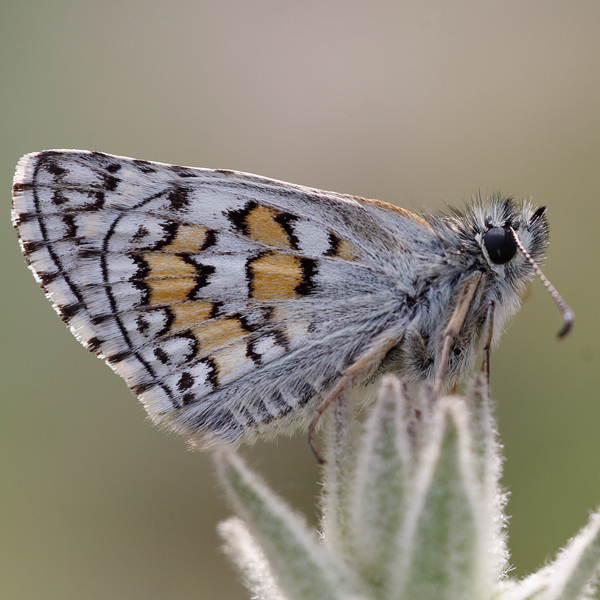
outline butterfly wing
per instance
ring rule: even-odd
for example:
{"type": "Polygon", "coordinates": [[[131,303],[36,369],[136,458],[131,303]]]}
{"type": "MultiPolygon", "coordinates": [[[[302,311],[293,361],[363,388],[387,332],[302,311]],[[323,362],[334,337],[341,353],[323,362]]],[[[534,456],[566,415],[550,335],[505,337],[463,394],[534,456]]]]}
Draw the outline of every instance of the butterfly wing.
{"type": "Polygon", "coordinates": [[[413,214],[381,203],[316,190],[237,172],[187,168],[81,151],[49,151],[25,156],[18,165],[14,186],[13,216],[28,263],[59,314],[82,343],[107,361],[144,404],[152,419],[187,435],[203,446],[296,425],[312,412],[317,399],[377,334],[402,320],[402,305],[389,256],[402,256],[402,240],[389,222],[402,221],[402,235],[430,236],[429,226],[413,214]]]}

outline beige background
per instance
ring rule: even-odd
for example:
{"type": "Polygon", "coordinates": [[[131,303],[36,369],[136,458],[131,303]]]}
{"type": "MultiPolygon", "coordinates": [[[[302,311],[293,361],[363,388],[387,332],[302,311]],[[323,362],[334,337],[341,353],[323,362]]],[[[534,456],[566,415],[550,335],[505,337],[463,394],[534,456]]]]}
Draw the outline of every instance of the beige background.
{"type": "MultiPolygon", "coordinates": [[[[10,187],[14,166],[23,153],[51,148],[82,148],[187,165],[238,169],[311,186],[383,199],[411,209],[460,203],[476,191],[501,190],[548,205],[552,236],[545,272],[577,313],[576,329],[563,343],[554,340],[559,314],[539,282],[493,357],[493,386],[507,459],[504,483],[510,490],[510,542],[517,576],[536,568],[587,520],[588,510],[600,503],[599,288],[600,142],[600,4],[595,0],[409,1],[285,0],[156,1],[6,0],[0,4],[0,170],[3,205],[1,227],[0,597],[13,600],[202,599],[248,597],[219,552],[215,524],[229,514],[215,485],[209,456],[188,452],[183,441],[152,428],[124,384],[105,365],[83,350],[55,315],[25,266],[9,221],[10,187]]],[[[302,436],[243,451],[281,493],[314,520],[317,468],[302,436]]]]}

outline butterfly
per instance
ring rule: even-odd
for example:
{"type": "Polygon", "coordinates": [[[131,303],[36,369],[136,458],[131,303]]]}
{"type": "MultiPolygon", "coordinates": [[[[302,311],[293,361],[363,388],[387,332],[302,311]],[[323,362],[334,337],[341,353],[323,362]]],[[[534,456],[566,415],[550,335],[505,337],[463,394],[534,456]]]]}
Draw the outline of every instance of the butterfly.
{"type": "Polygon", "coordinates": [[[153,421],[183,434],[200,448],[288,432],[308,423],[324,400],[340,394],[346,386],[369,383],[385,372],[396,372],[410,381],[432,381],[439,387],[456,381],[472,368],[477,354],[485,345],[493,306],[493,342],[498,339],[507,320],[518,310],[524,288],[537,272],[558,301],[566,322],[562,334],[571,327],[572,313],[537,267],[549,242],[545,208],[498,195],[476,199],[463,210],[417,214],[380,201],[328,192],[234,171],[189,168],[78,150],[52,150],[23,156],[18,165],[13,186],[13,219],[27,263],[58,313],[80,342],[106,361],[140,399],[153,421]]]}

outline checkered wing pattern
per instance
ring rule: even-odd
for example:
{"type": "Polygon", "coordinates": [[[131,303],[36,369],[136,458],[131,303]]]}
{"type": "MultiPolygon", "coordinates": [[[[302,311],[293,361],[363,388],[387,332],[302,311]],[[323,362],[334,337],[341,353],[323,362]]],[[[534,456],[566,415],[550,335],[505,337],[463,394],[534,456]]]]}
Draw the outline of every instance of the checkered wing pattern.
{"type": "Polygon", "coordinates": [[[19,163],[14,185],[13,217],[28,264],[61,317],[85,346],[106,360],[144,404],[153,420],[185,434],[201,447],[269,431],[275,421],[279,431],[305,422],[321,396],[372,338],[402,317],[389,256],[402,254],[402,246],[387,225],[396,218],[417,235],[429,235],[429,226],[412,213],[373,201],[316,190],[237,172],[181,167],[81,151],[48,151],[25,156],[19,163]]]}

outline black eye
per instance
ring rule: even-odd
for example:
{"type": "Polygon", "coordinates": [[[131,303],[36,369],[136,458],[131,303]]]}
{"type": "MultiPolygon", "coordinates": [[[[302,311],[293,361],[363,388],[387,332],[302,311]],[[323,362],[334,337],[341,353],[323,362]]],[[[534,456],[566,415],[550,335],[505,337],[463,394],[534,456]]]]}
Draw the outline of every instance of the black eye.
{"type": "Polygon", "coordinates": [[[486,232],[483,238],[483,242],[490,258],[493,263],[499,265],[507,263],[515,256],[517,249],[517,244],[512,234],[508,228],[498,227],[494,227],[486,232]]]}

